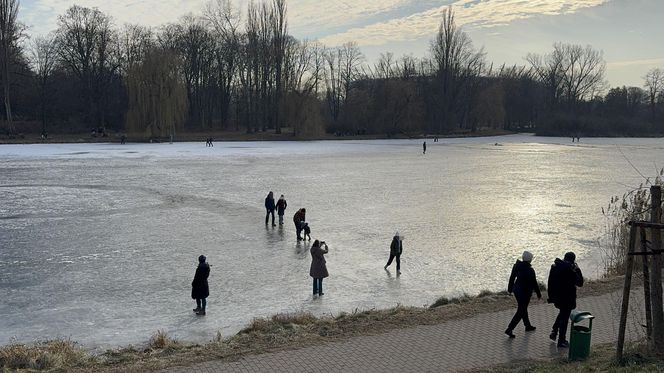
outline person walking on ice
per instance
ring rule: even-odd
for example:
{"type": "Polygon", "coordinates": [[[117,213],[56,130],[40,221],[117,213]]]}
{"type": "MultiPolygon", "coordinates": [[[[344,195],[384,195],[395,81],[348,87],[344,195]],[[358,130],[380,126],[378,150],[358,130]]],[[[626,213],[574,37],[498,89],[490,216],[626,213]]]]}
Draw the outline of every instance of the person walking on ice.
{"type": "Polygon", "coordinates": [[[283,225],[283,220],[285,212],[285,210],[287,207],[287,202],[285,199],[284,195],[282,194],[276,204],[277,211],[279,223],[279,225],[283,225]]]}
{"type": "Polygon", "coordinates": [[[191,294],[192,298],[196,300],[197,308],[192,310],[198,315],[206,315],[206,299],[209,295],[209,290],[208,279],[210,271],[210,267],[208,263],[206,263],[206,258],[203,254],[198,257],[199,264],[196,270],[194,278],[192,282],[192,290],[191,294]]]}
{"type": "Polygon", "coordinates": [[[535,272],[531,265],[533,254],[528,251],[524,251],[522,255],[522,260],[517,260],[512,269],[508,284],[508,294],[514,293],[518,305],[517,310],[505,332],[510,338],[515,338],[513,330],[522,319],[526,332],[534,331],[537,329],[530,322],[527,309],[531,299],[533,291],[537,294],[538,299],[541,299],[541,293],[536,278],[535,272]]]}
{"type": "Polygon", "coordinates": [[[550,270],[547,287],[548,297],[547,303],[554,303],[555,307],[559,309],[559,313],[552,327],[552,331],[549,337],[554,341],[558,340],[557,346],[563,348],[569,347],[569,343],[566,339],[566,334],[569,318],[572,310],[576,308],[577,287],[582,287],[584,282],[583,276],[581,270],[575,262],[575,253],[571,252],[567,252],[564,256],[563,260],[556,258],[550,270]]]}
{"type": "Polygon", "coordinates": [[[423,154],[426,154],[426,147],[427,149],[426,141],[424,141],[422,147],[423,145],[423,154]]]}
{"type": "Polygon", "coordinates": [[[390,248],[390,255],[387,263],[384,267],[385,271],[391,265],[392,261],[396,258],[397,275],[401,274],[400,267],[400,255],[402,254],[403,248],[402,242],[402,238],[397,230],[394,236],[391,243],[390,248]]]}
{"type": "Polygon", "coordinates": [[[270,191],[265,199],[265,206],[266,210],[265,225],[268,225],[269,217],[271,214],[272,223],[272,227],[276,226],[274,212],[276,208],[273,193],[274,192],[270,191]]]}

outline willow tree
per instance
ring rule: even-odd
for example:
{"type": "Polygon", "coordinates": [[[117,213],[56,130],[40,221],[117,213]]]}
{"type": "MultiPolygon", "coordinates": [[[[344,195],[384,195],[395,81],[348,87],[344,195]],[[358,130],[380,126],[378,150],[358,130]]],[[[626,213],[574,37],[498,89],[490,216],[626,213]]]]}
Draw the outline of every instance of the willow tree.
{"type": "Polygon", "coordinates": [[[167,136],[173,139],[176,129],[182,128],[187,114],[187,93],[184,85],[180,78],[180,73],[175,54],[171,51],[162,49],[153,49],[146,54],[143,61],[128,71],[127,84],[129,104],[126,127],[130,133],[150,138],[163,137],[167,136]]]}

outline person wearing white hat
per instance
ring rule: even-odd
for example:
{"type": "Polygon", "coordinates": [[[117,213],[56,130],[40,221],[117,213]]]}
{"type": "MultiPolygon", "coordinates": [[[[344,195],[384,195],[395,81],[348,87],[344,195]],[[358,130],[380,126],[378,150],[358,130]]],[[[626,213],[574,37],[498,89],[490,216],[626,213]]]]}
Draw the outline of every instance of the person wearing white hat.
{"type": "Polygon", "coordinates": [[[400,256],[403,250],[402,240],[402,236],[400,236],[398,230],[394,236],[392,242],[390,246],[390,255],[389,259],[387,263],[384,267],[385,270],[387,270],[387,267],[391,265],[392,261],[396,258],[397,274],[401,274],[400,267],[400,256]]]}
{"type": "Polygon", "coordinates": [[[530,322],[527,309],[534,290],[537,295],[538,299],[541,299],[541,293],[537,281],[535,272],[531,265],[533,254],[528,251],[524,251],[522,255],[522,260],[517,260],[512,269],[508,284],[508,293],[514,293],[518,305],[517,310],[505,332],[510,338],[515,338],[513,331],[520,321],[523,320],[526,332],[534,331],[537,329],[530,322]]]}

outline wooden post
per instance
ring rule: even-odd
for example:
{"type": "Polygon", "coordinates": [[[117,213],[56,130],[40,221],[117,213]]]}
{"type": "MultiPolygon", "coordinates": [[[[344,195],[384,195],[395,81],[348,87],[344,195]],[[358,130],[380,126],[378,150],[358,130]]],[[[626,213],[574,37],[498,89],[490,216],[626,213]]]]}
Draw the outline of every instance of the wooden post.
{"type": "Polygon", "coordinates": [[[633,225],[630,228],[629,244],[625,261],[625,282],[623,292],[622,303],[619,327],[619,331],[617,345],[616,358],[618,362],[621,362],[623,357],[623,352],[625,337],[627,317],[629,305],[629,300],[633,268],[634,256],[631,255],[634,251],[637,230],[637,226],[633,225]]]}
{"type": "MultiPolygon", "coordinates": [[[[643,265],[644,298],[645,307],[647,339],[650,343],[652,341],[651,337],[652,331],[652,314],[651,309],[650,288],[649,259],[649,255],[644,255],[641,257],[643,265]]],[[[645,254],[648,250],[647,249],[647,240],[646,233],[645,229],[640,229],[641,245],[641,252],[645,254]]],[[[654,229],[650,232],[657,232],[660,230],[654,229]]]]}
{"type": "MultiPolygon", "coordinates": [[[[655,254],[651,262],[652,268],[650,274],[652,317],[652,345],[656,353],[660,355],[664,355],[664,311],[662,297],[662,278],[661,274],[662,268],[662,261],[661,254],[655,254]]],[[[650,192],[651,194],[651,222],[656,223],[661,223],[661,186],[651,186],[650,192]]],[[[661,231],[657,229],[652,229],[652,250],[657,253],[661,248],[661,231]]]]}

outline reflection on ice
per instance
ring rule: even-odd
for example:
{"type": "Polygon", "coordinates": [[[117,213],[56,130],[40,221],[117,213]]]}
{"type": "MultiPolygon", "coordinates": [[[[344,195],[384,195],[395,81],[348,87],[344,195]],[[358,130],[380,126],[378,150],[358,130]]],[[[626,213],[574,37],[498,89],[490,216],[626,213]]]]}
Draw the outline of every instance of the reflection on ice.
{"type": "Polygon", "coordinates": [[[642,182],[615,145],[644,173],[660,162],[661,147],[659,139],[585,139],[579,144],[568,143],[569,139],[511,136],[498,138],[445,139],[429,144],[424,156],[420,140],[228,143],[216,142],[214,148],[205,148],[205,143],[0,145],[0,291],[0,343],[7,343],[14,337],[21,341],[53,337],[70,337],[90,347],[142,343],[158,329],[184,340],[203,341],[212,339],[219,329],[225,337],[236,332],[253,318],[281,312],[307,311],[320,314],[401,304],[421,306],[441,296],[504,289],[513,262],[525,248],[534,253],[533,265],[542,280],[553,258],[574,249],[585,274],[598,275],[602,260],[596,241],[603,233],[602,208],[614,194],[622,194],[627,186],[642,182]],[[303,206],[313,229],[312,239],[325,239],[331,250],[326,256],[330,277],[324,281],[325,297],[311,299],[309,242],[297,242],[291,216],[303,206]],[[211,267],[207,317],[197,317],[191,313],[190,285],[199,254],[206,254],[211,267]],[[263,199],[269,189],[286,196],[288,206],[283,227],[264,226],[263,199]],[[396,277],[394,265],[387,272],[383,270],[395,230],[405,235],[401,277],[396,277]]]}

